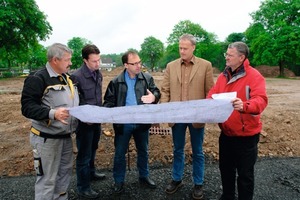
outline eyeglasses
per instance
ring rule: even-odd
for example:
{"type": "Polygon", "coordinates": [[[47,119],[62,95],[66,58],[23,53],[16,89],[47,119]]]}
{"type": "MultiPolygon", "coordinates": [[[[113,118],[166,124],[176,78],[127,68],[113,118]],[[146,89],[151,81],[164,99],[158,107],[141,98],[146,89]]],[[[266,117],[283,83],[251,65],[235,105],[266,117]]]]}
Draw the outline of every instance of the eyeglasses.
{"type": "Polygon", "coordinates": [[[223,54],[225,58],[228,57],[229,58],[242,56],[242,54],[233,55],[225,53],[223,54]]]}
{"type": "Polygon", "coordinates": [[[235,56],[225,53],[223,54],[225,58],[227,57],[231,58],[235,56]]]}
{"type": "Polygon", "coordinates": [[[131,63],[127,63],[127,64],[135,66],[143,64],[142,63],[142,61],[138,61],[140,62],[131,63]]]}

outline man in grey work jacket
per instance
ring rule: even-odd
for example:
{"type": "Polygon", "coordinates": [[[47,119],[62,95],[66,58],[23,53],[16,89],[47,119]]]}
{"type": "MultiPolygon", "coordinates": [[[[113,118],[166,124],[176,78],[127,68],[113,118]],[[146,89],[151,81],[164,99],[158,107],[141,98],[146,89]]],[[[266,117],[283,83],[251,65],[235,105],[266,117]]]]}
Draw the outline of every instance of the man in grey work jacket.
{"type": "Polygon", "coordinates": [[[22,106],[21,109],[24,116],[32,120],[32,124],[30,136],[30,142],[33,149],[34,159],[34,165],[37,175],[35,186],[35,200],[48,199],[46,200],[59,199],[68,199],[67,190],[71,181],[73,161],[73,157],[71,133],[75,131],[77,124],[77,120],[69,115],[68,108],[80,105],[78,93],[67,73],[71,64],[72,50],[63,44],[55,43],[48,48],[47,56],[48,60],[45,68],[38,71],[26,78],[22,92],[21,102],[22,106]]]}
{"type": "MultiPolygon", "coordinates": [[[[94,162],[95,160],[96,152],[100,138],[101,128],[101,123],[87,123],[79,121],[78,127],[76,131],[76,139],[78,151],[76,162],[77,186],[79,196],[90,199],[98,198],[99,193],[95,191],[91,187],[91,180],[100,180],[105,178],[104,174],[97,172],[94,162]]],[[[102,106],[102,82],[103,78],[101,72],[99,71],[100,63],[100,51],[97,46],[90,44],[87,45],[82,48],[82,54],[83,62],[82,66],[71,75],[72,79],[78,88],[80,100],[80,105],[89,105],[102,106]]]]}

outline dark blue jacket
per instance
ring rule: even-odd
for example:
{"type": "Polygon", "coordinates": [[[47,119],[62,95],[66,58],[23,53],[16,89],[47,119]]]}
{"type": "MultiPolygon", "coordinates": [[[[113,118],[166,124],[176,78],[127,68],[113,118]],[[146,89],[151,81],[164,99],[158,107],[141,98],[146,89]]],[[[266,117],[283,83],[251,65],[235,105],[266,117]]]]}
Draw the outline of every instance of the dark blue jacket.
{"type": "Polygon", "coordinates": [[[80,68],[73,73],[72,72],[71,78],[76,86],[77,86],[79,92],[80,104],[80,105],[84,105],[88,104],[89,105],[93,105],[102,106],[102,83],[103,77],[100,71],[101,70],[96,70],[96,81],[93,77],[89,69],[86,65],[85,62],[80,68]]]}

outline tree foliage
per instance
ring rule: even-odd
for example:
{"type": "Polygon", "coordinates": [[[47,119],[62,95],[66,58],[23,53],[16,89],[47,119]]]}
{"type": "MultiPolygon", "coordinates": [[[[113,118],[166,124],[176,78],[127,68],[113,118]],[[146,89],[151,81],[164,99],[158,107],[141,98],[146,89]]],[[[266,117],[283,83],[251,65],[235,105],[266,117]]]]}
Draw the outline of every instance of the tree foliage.
{"type": "Polygon", "coordinates": [[[181,35],[186,34],[191,34],[195,36],[198,43],[199,42],[209,42],[212,38],[213,35],[204,30],[199,24],[192,23],[190,20],[184,20],[186,21],[181,21],[177,24],[174,26],[173,31],[170,35],[167,40],[168,44],[171,44],[178,43],[178,41],[181,35]]]}
{"type": "Polygon", "coordinates": [[[273,40],[270,35],[259,22],[255,24],[251,25],[246,32],[247,38],[248,43],[250,43],[249,48],[250,46],[250,54],[249,56],[253,65],[261,65],[266,64],[274,66],[278,64],[277,63],[276,59],[273,59],[272,51],[273,40]]]}
{"type": "Polygon", "coordinates": [[[0,45],[1,43],[0,49],[1,53],[0,58],[7,61],[6,62],[9,68],[17,63],[12,63],[18,61],[19,57],[24,57],[29,58],[28,50],[38,44],[38,41],[47,39],[52,30],[52,28],[46,20],[46,15],[40,11],[34,0],[2,0],[0,3],[0,45]]]}
{"type": "Polygon", "coordinates": [[[164,69],[168,63],[175,59],[179,58],[180,54],[179,56],[179,44],[177,43],[173,43],[175,44],[171,44],[166,47],[164,54],[160,61],[160,65],[159,63],[160,68],[164,69]]]}
{"type": "Polygon", "coordinates": [[[82,64],[83,62],[82,53],[82,49],[85,45],[90,44],[92,44],[92,42],[87,40],[88,39],[77,37],[73,37],[73,38],[69,40],[67,44],[69,48],[71,48],[73,50],[72,61],[72,68],[75,69],[79,68],[82,64]]]}
{"type": "Polygon", "coordinates": [[[40,68],[46,64],[47,60],[47,47],[46,49],[43,45],[37,44],[29,50],[29,54],[28,67],[30,70],[34,70],[40,68]]]}
{"type": "Polygon", "coordinates": [[[229,34],[225,40],[225,42],[229,43],[227,44],[239,41],[245,42],[245,34],[243,33],[232,33],[230,34],[229,34]]]}
{"type": "MultiPolygon", "coordinates": [[[[261,2],[259,10],[251,13],[253,22],[244,33],[231,33],[223,43],[216,40],[216,35],[208,32],[199,25],[188,20],[182,21],[175,25],[172,32],[167,39],[167,45],[165,49],[163,43],[152,36],[146,38],[141,45],[140,57],[152,69],[157,66],[164,68],[167,63],[180,57],[179,52],[178,44],[180,36],[186,33],[194,35],[197,40],[196,48],[194,53],[197,57],[201,57],[212,62],[213,66],[222,70],[225,65],[225,60],[223,54],[226,50],[229,43],[237,41],[243,41],[248,44],[250,51],[250,58],[252,65],[280,65],[280,75],[283,76],[284,66],[292,70],[300,76],[300,4],[299,0],[265,0],[261,2]]],[[[40,11],[34,0],[0,0],[0,68],[15,67],[22,69],[27,66],[31,69],[35,69],[45,64],[46,60],[46,48],[39,44],[37,41],[46,40],[51,33],[52,28],[46,20],[46,15],[40,11]]],[[[68,45],[74,52],[72,59],[73,67],[78,68],[82,63],[81,51],[83,46],[91,42],[86,39],[78,37],[75,37],[68,41],[68,45]]],[[[122,66],[121,59],[122,54],[102,55],[111,57],[117,66],[122,66]]]]}
{"type": "Polygon", "coordinates": [[[140,55],[144,63],[150,66],[151,71],[153,71],[155,66],[157,65],[160,59],[163,55],[164,50],[164,46],[162,42],[154,37],[152,36],[145,38],[144,42],[141,44],[141,48],[140,55]]]}
{"type": "Polygon", "coordinates": [[[249,41],[251,51],[255,54],[254,58],[255,62],[260,63],[266,62],[271,63],[275,62],[279,65],[280,71],[280,76],[284,76],[284,67],[288,67],[288,64],[295,66],[300,65],[300,11],[300,5],[299,0],[266,0],[262,2],[259,10],[251,14],[254,22],[246,31],[246,36],[249,41]]]}

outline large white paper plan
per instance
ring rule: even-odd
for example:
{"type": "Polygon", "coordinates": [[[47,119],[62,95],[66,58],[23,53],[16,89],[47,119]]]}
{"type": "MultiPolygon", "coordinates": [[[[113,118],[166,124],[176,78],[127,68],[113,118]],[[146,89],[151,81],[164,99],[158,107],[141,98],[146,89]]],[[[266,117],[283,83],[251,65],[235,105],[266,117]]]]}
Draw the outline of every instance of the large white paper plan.
{"type": "Polygon", "coordinates": [[[224,99],[207,99],[165,103],[157,104],[148,104],[133,106],[127,106],[110,108],[88,105],[74,107],[69,109],[70,114],[75,117],[84,122],[93,123],[221,123],[227,120],[233,110],[232,102],[230,102],[232,98],[226,98],[224,99]]]}

